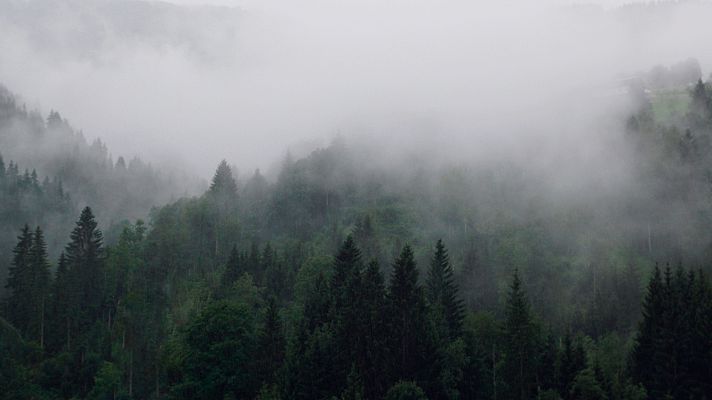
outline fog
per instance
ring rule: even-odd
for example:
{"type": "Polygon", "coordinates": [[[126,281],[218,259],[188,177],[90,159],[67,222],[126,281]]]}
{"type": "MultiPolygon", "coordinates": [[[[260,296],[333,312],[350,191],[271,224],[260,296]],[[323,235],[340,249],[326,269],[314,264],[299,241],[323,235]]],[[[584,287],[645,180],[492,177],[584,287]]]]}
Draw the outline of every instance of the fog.
{"type": "Polygon", "coordinates": [[[101,137],[114,155],[139,156],[156,163],[177,163],[206,178],[223,157],[243,171],[274,165],[289,148],[296,154],[327,143],[337,136],[375,144],[389,155],[433,151],[449,161],[510,159],[561,170],[562,162],[591,171],[616,168],[608,150],[617,136],[618,118],[628,114],[627,96],[621,95],[620,79],[658,64],[669,65],[693,56],[699,60],[706,77],[712,57],[707,45],[712,27],[703,20],[708,3],[692,3],[661,6],[633,15],[612,1],[583,6],[557,2],[386,1],[364,0],[316,1],[177,1],[171,3],[97,0],[10,0],[0,5],[0,81],[21,96],[30,108],[56,109],[89,138],[101,137]]]}

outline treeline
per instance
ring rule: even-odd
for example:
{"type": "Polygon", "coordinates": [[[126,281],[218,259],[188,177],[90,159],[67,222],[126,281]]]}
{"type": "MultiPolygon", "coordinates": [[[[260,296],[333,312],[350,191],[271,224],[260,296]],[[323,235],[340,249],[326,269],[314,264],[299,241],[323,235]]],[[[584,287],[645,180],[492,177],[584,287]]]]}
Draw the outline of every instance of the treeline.
{"type": "MultiPolygon", "coordinates": [[[[12,233],[4,262],[11,266],[0,322],[0,387],[8,398],[159,398],[364,399],[443,398],[681,399],[710,397],[709,380],[709,283],[703,271],[654,272],[656,259],[687,265],[709,265],[711,203],[708,194],[711,167],[712,95],[701,80],[690,92],[689,106],[676,122],[660,122],[655,97],[628,121],[626,142],[634,151],[631,185],[612,193],[591,191],[580,200],[563,201],[535,174],[510,164],[481,168],[436,165],[428,160],[387,169],[375,155],[349,148],[340,141],[297,160],[287,155],[278,174],[270,180],[259,172],[240,180],[223,160],[208,190],[201,196],[185,198],[152,210],[148,222],[125,223],[112,242],[106,244],[91,210],[85,208],[76,224],[58,234],[39,209],[23,216],[13,206],[2,218],[24,218],[2,227],[12,233]],[[72,230],[67,247],[55,256],[48,245],[72,230]],[[647,297],[641,288],[651,275],[647,297]]],[[[122,196],[125,186],[110,187],[122,166],[102,157],[106,165],[66,159],[76,167],[71,176],[109,177],[94,187],[101,197],[122,196]]],[[[34,187],[32,173],[25,177],[13,161],[10,176],[25,187],[34,187]]],[[[39,116],[36,132],[56,132],[39,116]]],[[[115,212],[100,201],[95,208],[99,216],[115,212]]],[[[59,172],[55,187],[50,180],[47,191],[68,183],[59,172]]],[[[19,200],[18,207],[35,203],[19,200]]]]}
{"type": "Polygon", "coordinates": [[[431,251],[425,275],[421,278],[411,246],[405,245],[384,276],[377,260],[365,260],[352,235],[345,238],[333,259],[313,259],[303,265],[292,280],[278,272],[257,286],[251,273],[267,274],[267,267],[276,265],[275,255],[268,244],[261,253],[243,257],[234,249],[224,267],[194,283],[182,307],[174,308],[179,299],[170,298],[166,271],[150,261],[156,245],[141,223],[126,227],[116,247],[105,248],[91,210],[86,207],[79,218],[52,277],[42,230],[25,227],[18,238],[7,285],[12,292],[6,303],[1,341],[0,382],[5,398],[88,398],[97,399],[142,398],[204,399],[227,398],[294,399],[497,399],[676,399],[705,398],[712,395],[711,347],[712,287],[703,272],[655,268],[644,300],[642,318],[630,346],[613,334],[596,339],[573,331],[557,332],[533,311],[517,269],[512,273],[500,316],[465,306],[445,244],[439,240],[431,251]]]}
{"type": "MultiPolygon", "coordinates": [[[[28,223],[34,225],[40,224],[51,227],[50,234],[51,238],[59,238],[63,227],[70,226],[75,213],[75,207],[69,193],[65,191],[61,180],[57,178],[50,179],[46,176],[40,180],[36,170],[21,169],[19,165],[11,160],[7,164],[0,153],[0,219],[2,227],[0,231],[0,279],[6,281],[12,246],[15,242],[16,228],[28,223]]],[[[4,285],[0,290],[0,298],[5,297],[4,285]]],[[[50,244],[54,247],[59,247],[59,243],[55,241],[50,244]]]]}
{"type": "MultiPolygon", "coordinates": [[[[45,117],[36,110],[28,110],[15,96],[0,84],[0,154],[6,158],[7,165],[0,159],[0,278],[5,279],[9,266],[9,257],[17,230],[27,223],[33,226],[42,225],[49,237],[49,253],[56,257],[63,246],[59,240],[72,226],[74,216],[80,205],[91,204],[100,210],[105,227],[117,226],[127,220],[146,217],[152,207],[164,204],[173,199],[192,192],[198,185],[196,180],[181,174],[161,172],[137,158],[129,160],[119,157],[115,161],[100,138],[89,144],[81,131],[77,131],[56,111],[52,111],[45,117]]],[[[120,227],[110,231],[112,238],[120,233],[120,227]]],[[[7,295],[0,287],[0,298],[7,295]]]]}

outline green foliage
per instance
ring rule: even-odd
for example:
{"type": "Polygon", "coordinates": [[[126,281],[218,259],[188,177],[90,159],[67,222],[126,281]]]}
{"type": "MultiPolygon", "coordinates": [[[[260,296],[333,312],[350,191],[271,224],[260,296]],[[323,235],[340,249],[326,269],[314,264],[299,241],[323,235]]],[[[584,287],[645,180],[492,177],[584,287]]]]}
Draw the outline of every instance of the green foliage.
{"type": "Polygon", "coordinates": [[[251,355],[254,349],[256,338],[255,322],[251,311],[243,305],[226,302],[218,302],[209,306],[194,320],[189,323],[185,330],[183,338],[186,353],[183,357],[181,369],[182,377],[172,390],[172,398],[209,399],[221,398],[230,394],[236,398],[244,398],[253,396],[257,390],[251,355]]]}
{"type": "Polygon", "coordinates": [[[385,400],[427,400],[426,396],[422,389],[414,382],[408,381],[399,381],[390,388],[385,396],[385,400]]]}
{"type": "Polygon", "coordinates": [[[88,399],[97,400],[113,400],[117,399],[128,398],[127,393],[121,387],[121,371],[115,364],[108,362],[104,362],[96,374],[94,386],[87,396],[88,399]]]}
{"type": "Polygon", "coordinates": [[[607,396],[597,380],[594,373],[589,369],[585,369],[577,374],[571,385],[571,398],[583,400],[606,400],[607,396]]]}
{"type": "Polygon", "coordinates": [[[535,373],[538,369],[537,361],[538,331],[531,315],[528,301],[522,287],[521,281],[517,270],[514,271],[506,306],[504,330],[504,349],[505,355],[503,369],[509,386],[508,390],[510,398],[514,399],[518,398],[524,400],[531,397],[535,386],[535,373]]]}
{"type": "Polygon", "coordinates": [[[648,292],[643,304],[643,318],[640,324],[632,354],[634,380],[646,388],[650,399],[661,399],[670,396],[674,398],[703,397],[711,395],[709,363],[712,352],[710,341],[707,340],[712,312],[712,291],[706,276],[678,268],[674,273],[668,266],[663,273],[657,267],[648,286],[648,292]]]}
{"type": "Polygon", "coordinates": [[[426,290],[428,302],[437,324],[442,326],[443,336],[447,338],[452,339],[459,336],[462,325],[464,310],[463,302],[459,297],[458,289],[454,282],[453,273],[448,254],[441,240],[438,240],[430,265],[427,280],[426,290]]]}
{"type": "MultiPolygon", "coordinates": [[[[698,85],[693,93],[696,108],[682,118],[689,126],[658,127],[647,109],[630,121],[630,141],[642,148],[640,183],[656,201],[618,196],[610,213],[586,211],[605,196],[562,204],[550,200],[527,172],[506,164],[486,171],[455,166],[436,169],[427,165],[401,175],[382,172],[337,143],[298,160],[287,159],[275,183],[256,172],[246,183],[237,181],[226,161],[220,162],[209,190],[203,196],[181,199],[152,211],[150,221],[114,225],[105,242],[91,208],[84,209],[51,278],[49,260],[59,253],[53,231],[23,229],[13,255],[0,253],[12,266],[3,314],[13,326],[1,320],[0,384],[10,398],[167,398],[355,399],[410,398],[458,399],[639,399],[711,397],[709,367],[712,296],[704,273],[654,272],[633,346],[629,338],[640,310],[640,287],[652,259],[706,260],[701,244],[708,243],[709,201],[695,190],[706,178],[709,122],[702,116],[709,93],[698,85]],[[696,205],[683,235],[664,219],[671,206],[696,205]],[[430,258],[430,245],[440,237],[447,239],[448,251],[439,239],[430,258]],[[507,291],[507,270],[517,269],[507,291]]],[[[46,221],[48,213],[20,207],[25,199],[59,198],[55,183],[37,183],[37,174],[20,174],[14,161],[7,167],[0,159],[0,197],[15,204],[0,203],[0,221],[12,224],[12,237],[25,221],[46,221]]],[[[47,124],[53,129],[65,129],[65,122],[54,112],[47,124]]],[[[120,160],[115,169],[129,173],[131,163],[120,160]]],[[[99,201],[99,216],[115,209],[99,201]]]]}

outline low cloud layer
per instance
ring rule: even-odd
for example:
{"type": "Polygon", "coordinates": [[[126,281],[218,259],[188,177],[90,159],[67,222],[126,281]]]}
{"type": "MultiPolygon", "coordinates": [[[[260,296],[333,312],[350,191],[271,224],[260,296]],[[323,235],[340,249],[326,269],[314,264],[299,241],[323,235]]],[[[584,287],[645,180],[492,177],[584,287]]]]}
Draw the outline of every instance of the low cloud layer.
{"type": "Polygon", "coordinates": [[[588,171],[611,167],[610,143],[615,140],[616,116],[624,115],[629,105],[619,92],[620,78],[659,64],[667,65],[696,56],[706,75],[712,65],[712,54],[707,48],[712,28],[704,19],[709,3],[694,3],[614,8],[523,2],[413,1],[325,0],[240,2],[238,7],[205,6],[131,1],[13,0],[0,4],[0,81],[23,97],[31,108],[57,109],[89,137],[102,136],[115,154],[138,155],[155,162],[183,162],[205,177],[223,157],[243,170],[270,166],[290,147],[297,150],[341,136],[366,139],[384,149],[414,151],[435,150],[448,160],[517,159],[547,168],[565,161],[588,171]]]}

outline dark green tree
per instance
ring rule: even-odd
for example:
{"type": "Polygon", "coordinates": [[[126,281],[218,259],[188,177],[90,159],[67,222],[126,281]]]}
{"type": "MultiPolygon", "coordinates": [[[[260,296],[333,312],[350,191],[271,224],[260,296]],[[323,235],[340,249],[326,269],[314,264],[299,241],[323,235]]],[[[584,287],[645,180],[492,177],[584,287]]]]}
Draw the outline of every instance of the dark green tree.
{"type": "Polygon", "coordinates": [[[518,271],[515,269],[506,305],[504,331],[505,356],[503,368],[508,389],[509,398],[525,400],[531,398],[534,392],[535,384],[535,376],[537,369],[537,329],[531,315],[529,304],[521,284],[518,271]]]}
{"type": "Polygon", "coordinates": [[[54,280],[52,284],[49,312],[49,330],[50,334],[47,341],[50,353],[56,353],[63,349],[68,350],[70,346],[70,342],[71,338],[70,334],[71,320],[69,312],[70,283],[69,281],[68,262],[63,251],[60,255],[54,280]]]}
{"type": "Polygon", "coordinates": [[[418,274],[413,252],[410,246],[406,245],[394,263],[388,294],[392,328],[391,340],[392,360],[392,378],[396,379],[415,380],[421,387],[435,389],[438,372],[433,370],[436,366],[436,357],[432,336],[429,327],[423,290],[418,281],[418,274]]]}
{"type": "Polygon", "coordinates": [[[233,176],[232,171],[226,160],[222,160],[218,166],[211,182],[209,190],[210,194],[222,197],[226,200],[233,199],[237,196],[237,186],[233,176]]]}
{"type": "Polygon", "coordinates": [[[385,400],[428,400],[423,390],[414,382],[410,381],[399,381],[390,388],[385,396],[385,400]]]}
{"type": "Polygon", "coordinates": [[[257,347],[258,366],[259,378],[263,386],[270,386],[277,383],[285,359],[286,343],[280,315],[274,297],[270,297],[267,302],[266,312],[262,328],[259,333],[257,347]]]}
{"type": "Polygon", "coordinates": [[[257,393],[257,379],[252,358],[255,347],[255,329],[252,313],[245,305],[226,302],[218,302],[209,306],[194,320],[189,323],[183,336],[184,354],[182,355],[181,378],[178,384],[173,387],[171,397],[177,399],[221,399],[231,397],[236,399],[251,398],[257,393]]]}
{"type": "Polygon", "coordinates": [[[18,241],[13,251],[13,258],[9,273],[8,281],[6,287],[12,292],[7,300],[7,311],[8,321],[20,332],[24,335],[28,332],[31,322],[33,307],[32,294],[33,286],[31,251],[33,243],[32,232],[26,224],[18,237],[18,241]]]}
{"type": "MultiPolygon", "coordinates": [[[[360,251],[356,246],[353,238],[349,235],[343,243],[334,260],[334,268],[330,286],[331,300],[330,319],[338,348],[333,361],[335,367],[339,372],[339,378],[341,383],[345,384],[348,373],[351,369],[352,364],[363,352],[361,339],[364,333],[362,302],[362,267],[360,251]]],[[[363,362],[358,362],[357,368],[361,366],[363,362]]]]}
{"type": "Polygon", "coordinates": [[[558,386],[559,393],[566,399],[571,399],[572,386],[578,374],[586,368],[586,355],[580,340],[573,340],[570,333],[568,331],[563,339],[561,354],[559,359],[558,374],[559,379],[558,386]]]}
{"type": "Polygon", "coordinates": [[[221,285],[224,290],[229,290],[233,284],[237,281],[242,274],[246,272],[244,269],[242,257],[239,252],[236,245],[234,245],[231,251],[226,264],[224,273],[221,278],[221,285]]]}
{"type": "Polygon", "coordinates": [[[364,388],[365,398],[371,399],[380,398],[385,392],[388,377],[384,373],[388,368],[388,361],[391,354],[388,342],[391,329],[387,306],[384,279],[377,261],[371,261],[363,274],[362,292],[361,315],[362,317],[360,331],[362,335],[358,350],[357,358],[364,388]]]}
{"type": "Polygon", "coordinates": [[[443,326],[444,336],[449,339],[453,339],[460,335],[464,316],[464,308],[463,303],[459,296],[458,289],[453,280],[453,272],[447,251],[441,240],[438,240],[431,261],[427,279],[426,292],[428,302],[437,324],[443,326]]]}
{"type": "Polygon", "coordinates": [[[47,248],[43,232],[38,225],[32,238],[32,243],[29,254],[31,282],[31,315],[30,324],[28,328],[28,336],[31,340],[35,340],[40,346],[40,348],[44,348],[45,342],[46,325],[48,304],[48,299],[50,288],[50,275],[47,248]]]}
{"type": "Polygon", "coordinates": [[[70,236],[71,241],[66,247],[65,251],[70,278],[70,289],[69,314],[74,319],[77,329],[83,330],[101,316],[102,294],[102,277],[103,236],[97,225],[92,210],[85,206],[70,236]]]}

